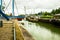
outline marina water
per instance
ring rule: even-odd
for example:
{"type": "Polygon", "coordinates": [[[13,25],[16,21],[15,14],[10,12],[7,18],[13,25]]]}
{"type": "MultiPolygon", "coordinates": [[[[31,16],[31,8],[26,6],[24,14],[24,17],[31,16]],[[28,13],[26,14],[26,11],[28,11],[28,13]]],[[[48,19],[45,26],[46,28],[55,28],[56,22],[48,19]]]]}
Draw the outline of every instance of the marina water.
{"type": "Polygon", "coordinates": [[[30,22],[25,20],[26,21],[23,20],[22,22],[24,23],[24,27],[32,36],[35,40],[60,40],[60,28],[59,28],[56,26],[48,23],[36,22],[38,23],[34,22],[30,22]]]}

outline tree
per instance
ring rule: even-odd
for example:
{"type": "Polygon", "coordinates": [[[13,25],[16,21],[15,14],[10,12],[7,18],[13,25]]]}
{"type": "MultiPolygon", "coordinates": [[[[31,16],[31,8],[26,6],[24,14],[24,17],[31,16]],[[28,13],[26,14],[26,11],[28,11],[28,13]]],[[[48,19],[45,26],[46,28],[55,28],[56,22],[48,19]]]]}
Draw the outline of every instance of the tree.
{"type": "Polygon", "coordinates": [[[58,14],[60,13],[60,8],[57,8],[59,9],[52,10],[51,14],[53,15],[58,14]]]}
{"type": "Polygon", "coordinates": [[[44,16],[51,15],[49,12],[44,12],[43,14],[44,16]]]}
{"type": "Polygon", "coordinates": [[[43,12],[39,12],[38,15],[42,15],[43,12]]]}
{"type": "Polygon", "coordinates": [[[55,10],[52,10],[51,14],[54,15],[55,15],[55,10]]]}
{"type": "Polygon", "coordinates": [[[59,14],[60,12],[60,8],[56,9],[56,14],[59,14]]]}

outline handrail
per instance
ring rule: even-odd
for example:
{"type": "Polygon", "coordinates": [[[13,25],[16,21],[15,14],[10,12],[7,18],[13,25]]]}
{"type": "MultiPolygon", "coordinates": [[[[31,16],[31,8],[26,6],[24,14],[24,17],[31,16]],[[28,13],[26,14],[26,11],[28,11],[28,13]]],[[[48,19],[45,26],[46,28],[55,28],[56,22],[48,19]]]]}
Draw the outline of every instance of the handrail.
{"type": "Polygon", "coordinates": [[[15,22],[13,20],[13,40],[16,40],[16,33],[15,26],[15,22]]]}
{"type": "Polygon", "coordinates": [[[14,40],[16,40],[16,36],[15,27],[14,30],[14,40]]]}

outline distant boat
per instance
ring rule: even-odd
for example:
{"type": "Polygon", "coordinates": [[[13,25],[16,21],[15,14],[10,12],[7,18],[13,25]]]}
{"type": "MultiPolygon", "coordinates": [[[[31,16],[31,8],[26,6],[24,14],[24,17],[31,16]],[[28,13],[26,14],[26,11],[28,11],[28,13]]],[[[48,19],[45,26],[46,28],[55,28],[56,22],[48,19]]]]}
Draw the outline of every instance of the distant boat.
{"type": "Polygon", "coordinates": [[[26,16],[17,16],[16,20],[17,19],[19,21],[23,20],[25,17],[26,16]]]}
{"type": "Polygon", "coordinates": [[[13,19],[14,18],[18,20],[19,21],[20,21],[26,17],[24,16],[8,16],[8,18],[13,19]]]}

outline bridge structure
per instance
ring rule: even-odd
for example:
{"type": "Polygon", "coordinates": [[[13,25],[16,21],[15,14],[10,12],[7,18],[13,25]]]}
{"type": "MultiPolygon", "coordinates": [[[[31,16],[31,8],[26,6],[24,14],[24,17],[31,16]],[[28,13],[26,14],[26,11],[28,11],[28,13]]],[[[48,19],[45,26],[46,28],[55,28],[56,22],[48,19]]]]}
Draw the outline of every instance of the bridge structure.
{"type": "Polygon", "coordinates": [[[14,9],[14,2],[16,1],[12,0],[12,16],[7,16],[2,10],[2,2],[4,1],[0,0],[0,14],[7,20],[9,20],[11,18],[25,18],[25,16],[15,16],[14,9]]]}
{"type": "Polygon", "coordinates": [[[14,27],[18,27],[15,24],[16,21],[14,20],[12,21],[12,20],[9,20],[9,18],[14,18],[14,0],[12,0],[12,13],[13,13],[13,16],[8,16],[2,11],[2,3],[4,1],[0,0],[0,15],[2,15],[2,16],[0,16],[0,19],[1,17],[4,17],[6,20],[2,20],[3,22],[1,23],[2,24],[2,26],[0,26],[0,30],[1,32],[0,32],[0,40],[16,40],[20,38],[20,40],[24,40],[24,39],[19,29],[20,34],[19,35],[21,35],[20,37],[18,36],[19,38],[16,37],[16,35],[18,32],[16,32],[16,30],[17,28],[14,27]],[[8,20],[8,21],[7,20],[8,20]],[[21,38],[20,37],[21,37],[21,38]],[[17,39],[16,39],[17,38],[17,39]]]}
{"type": "Polygon", "coordinates": [[[4,19],[0,21],[2,21],[0,24],[1,25],[2,23],[2,26],[0,26],[0,40],[31,40],[29,39],[34,40],[30,34],[29,35],[28,31],[21,26],[22,24],[17,22],[19,21],[14,18],[24,18],[26,16],[15,16],[14,13],[14,0],[12,0],[12,14],[14,15],[10,16],[7,16],[2,10],[2,0],[0,0],[0,15],[3,15],[1,16],[0,16],[1,20],[3,18],[7,19],[5,21],[4,19]],[[11,21],[10,18],[13,18],[11,21]],[[27,35],[28,35],[28,36],[27,37],[27,35]]]}
{"type": "Polygon", "coordinates": [[[0,14],[5,18],[8,20],[10,19],[2,12],[2,0],[0,0],[0,14]]]}

